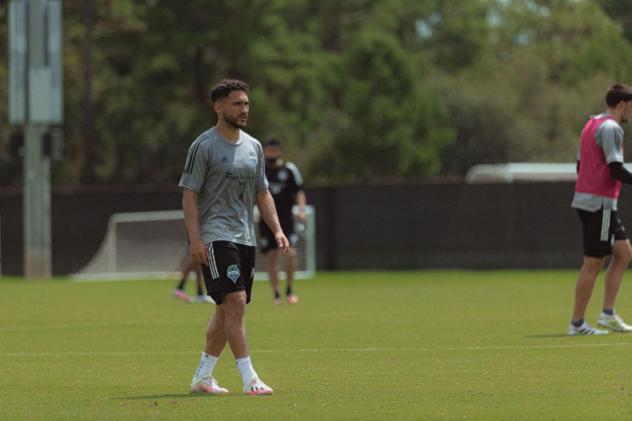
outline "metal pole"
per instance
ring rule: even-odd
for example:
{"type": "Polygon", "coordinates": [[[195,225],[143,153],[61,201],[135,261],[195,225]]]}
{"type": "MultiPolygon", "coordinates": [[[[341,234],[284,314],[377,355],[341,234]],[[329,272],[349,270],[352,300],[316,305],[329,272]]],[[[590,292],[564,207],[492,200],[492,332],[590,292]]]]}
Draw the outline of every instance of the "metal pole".
{"type": "Polygon", "coordinates": [[[52,274],[50,179],[50,159],[44,154],[43,137],[51,123],[59,119],[55,110],[61,107],[53,102],[53,88],[58,78],[51,77],[56,69],[50,65],[58,59],[60,52],[60,7],[60,3],[54,4],[48,0],[26,0],[26,67],[27,73],[25,91],[27,102],[25,115],[24,138],[25,142],[23,207],[24,217],[24,273],[27,278],[49,279],[52,274]]]}
{"type": "Polygon", "coordinates": [[[43,146],[43,136],[46,131],[46,126],[27,124],[25,128],[24,184],[23,200],[24,206],[24,273],[27,278],[35,278],[46,279],[51,277],[52,271],[50,200],[50,159],[44,155],[43,146]]]}
{"type": "Polygon", "coordinates": [[[24,275],[29,278],[50,278],[52,274],[50,168],[50,158],[44,153],[43,136],[51,126],[63,124],[62,10],[62,0],[10,0],[9,7],[10,84],[9,94],[9,119],[12,124],[22,126],[24,130],[25,155],[24,160],[23,220],[24,242],[24,275]]]}

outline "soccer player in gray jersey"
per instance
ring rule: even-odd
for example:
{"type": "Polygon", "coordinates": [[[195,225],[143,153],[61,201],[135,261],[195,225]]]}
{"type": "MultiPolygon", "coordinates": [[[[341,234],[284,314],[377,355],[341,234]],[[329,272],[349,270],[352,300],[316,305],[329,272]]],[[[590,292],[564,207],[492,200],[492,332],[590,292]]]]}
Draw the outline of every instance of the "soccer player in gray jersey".
{"type": "Polygon", "coordinates": [[[242,378],[245,393],[252,395],[270,395],[274,390],[260,380],[252,365],[247,344],[244,323],[246,305],[250,300],[253,280],[256,242],[253,221],[253,208],[256,202],[263,219],[274,233],[274,238],[282,252],[287,253],[289,243],[281,228],[272,196],[268,190],[262,146],[259,141],[241,130],[246,127],[249,110],[248,85],[242,81],[225,79],[211,89],[211,101],[218,118],[217,125],[201,134],[190,147],[179,186],[183,188],[183,206],[185,223],[190,243],[191,256],[201,264],[207,291],[217,305],[207,330],[205,348],[191,383],[191,390],[210,394],[227,393],[226,389],[219,386],[213,376],[213,369],[228,341],[242,378]]]}

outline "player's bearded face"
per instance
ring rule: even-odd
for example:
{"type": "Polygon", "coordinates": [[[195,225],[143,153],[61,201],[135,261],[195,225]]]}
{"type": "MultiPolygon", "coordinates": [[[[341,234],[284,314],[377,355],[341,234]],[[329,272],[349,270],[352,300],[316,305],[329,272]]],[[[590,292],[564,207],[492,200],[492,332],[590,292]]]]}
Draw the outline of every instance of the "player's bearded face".
{"type": "Polygon", "coordinates": [[[227,123],[235,128],[246,128],[249,110],[249,102],[247,94],[241,91],[233,91],[230,95],[223,100],[222,112],[222,116],[226,123],[227,123]]]}

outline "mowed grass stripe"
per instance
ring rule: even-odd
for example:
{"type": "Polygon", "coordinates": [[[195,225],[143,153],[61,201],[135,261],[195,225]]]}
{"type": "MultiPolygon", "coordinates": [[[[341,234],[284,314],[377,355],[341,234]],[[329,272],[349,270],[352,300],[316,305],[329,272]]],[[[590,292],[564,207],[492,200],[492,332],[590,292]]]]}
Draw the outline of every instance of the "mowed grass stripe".
{"type": "MultiPolygon", "coordinates": [[[[578,343],[561,345],[504,346],[482,347],[431,348],[340,348],[318,349],[279,349],[275,350],[265,349],[252,351],[252,355],[261,354],[270,354],[279,353],[283,354],[306,353],[394,353],[401,352],[424,353],[461,352],[465,351],[480,352],[486,351],[541,350],[547,350],[583,348],[610,347],[623,347],[632,346],[632,342],[617,342],[613,343],[578,343]]],[[[49,353],[45,352],[37,353],[0,353],[0,357],[22,357],[26,358],[86,356],[100,357],[115,356],[137,356],[160,355],[198,355],[200,352],[190,351],[163,350],[159,351],[117,352],[81,352],[49,353]]]]}

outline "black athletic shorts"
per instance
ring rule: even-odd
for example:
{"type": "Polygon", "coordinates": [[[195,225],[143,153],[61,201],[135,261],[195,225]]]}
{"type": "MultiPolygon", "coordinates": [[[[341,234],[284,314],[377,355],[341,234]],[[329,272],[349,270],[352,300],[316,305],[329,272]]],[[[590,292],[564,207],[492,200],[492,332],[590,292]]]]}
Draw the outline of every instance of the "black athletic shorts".
{"type": "Polygon", "coordinates": [[[209,266],[203,264],[202,267],[206,289],[209,296],[214,300],[216,304],[222,304],[225,294],[242,290],[246,291],[247,303],[250,302],[254,276],[255,260],[255,247],[238,244],[226,241],[215,241],[208,245],[209,266]]]}
{"type": "Polygon", "coordinates": [[[576,209],[582,223],[583,233],[583,247],[585,256],[594,257],[603,257],[612,254],[612,246],[615,240],[624,240],[628,239],[625,229],[616,211],[601,209],[598,211],[592,212],[576,209]]]}
{"type": "MultiPolygon", "coordinates": [[[[260,231],[259,241],[258,242],[261,253],[265,254],[267,252],[278,248],[274,235],[267,225],[264,221],[260,221],[259,225],[260,231]]],[[[297,247],[299,240],[299,238],[294,229],[294,221],[281,220],[281,227],[288,240],[291,247],[297,247]]]]}

